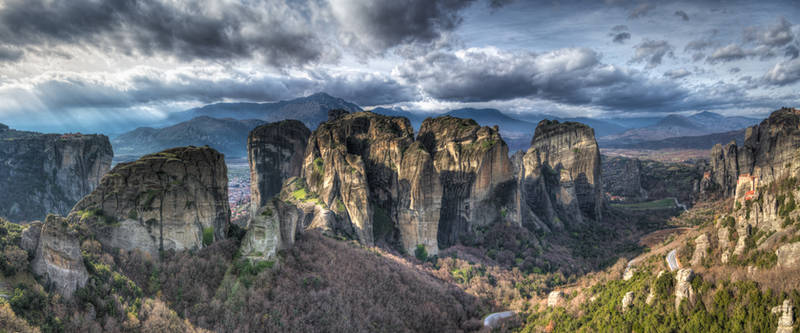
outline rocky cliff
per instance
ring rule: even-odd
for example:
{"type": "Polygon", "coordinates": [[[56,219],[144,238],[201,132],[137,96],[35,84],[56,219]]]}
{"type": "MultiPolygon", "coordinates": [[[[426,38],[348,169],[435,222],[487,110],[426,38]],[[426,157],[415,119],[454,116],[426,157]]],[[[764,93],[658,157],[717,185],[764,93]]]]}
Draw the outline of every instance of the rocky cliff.
{"type": "Polygon", "coordinates": [[[592,129],[584,124],[569,122],[560,123],[556,121],[544,120],[538,124],[529,150],[525,154],[518,175],[519,187],[523,201],[535,214],[555,228],[561,228],[566,224],[573,225],[582,223],[587,220],[601,220],[604,202],[602,188],[601,169],[599,149],[592,129]]]}
{"type": "MultiPolygon", "coordinates": [[[[412,253],[418,245],[424,245],[429,254],[437,254],[440,247],[447,247],[457,243],[461,237],[496,221],[519,222],[514,200],[516,193],[512,166],[508,156],[508,148],[495,128],[482,127],[473,121],[446,116],[425,120],[417,139],[407,118],[385,116],[367,112],[350,113],[340,110],[331,110],[328,121],[320,125],[309,137],[300,178],[285,182],[280,198],[283,203],[291,203],[303,212],[300,217],[294,217],[294,211],[270,206],[271,211],[286,211],[288,220],[303,222],[296,229],[318,228],[355,238],[366,245],[381,242],[397,245],[412,253]]],[[[253,225],[269,225],[271,220],[259,215],[253,225]]],[[[267,169],[258,170],[251,164],[258,177],[263,177],[267,169]]],[[[280,224],[284,223],[284,218],[278,218],[280,224]]]]}
{"type": "Polygon", "coordinates": [[[32,226],[32,228],[41,228],[35,252],[35,257],[32,263],[32,271],[42,277],[59,293],[70,299],[76,289],[84,286],[88,279],[88,273],[84,265],[79,242],[79,236],[77,231],[71,229],[65,218],[55,215],[49,215],[43,226],[32,226]]]}
{"type": "Polygon", "coordinates": [[[248,159],[250,165],[251,197],[251,215],[255,216],[256,210],[265,205],[274,196],[280,192],[284,181],[292,177],[297,177],[301,175],[306,147],[311,132],[302,122],[295,120],[286,120],[260,126],[251,131],[247,139],[248,159]]]}
{"type": "Polygon", "coordinates": [[[800,110],[791,108],[783,108],[774,112],[758,125],[746,129],[744,144],[740,147],[732,143],[723,148],[719,145],[712,150],[711,177],[713,183],[724,195],[734,195],[733,215],[739,227],[743,224],[762,230],[779,230],[793,223],[798,217],[795,207],[796,198],[800,198],[800,192],[797,187],[800,170],[800,110]]]}
{"type": "Polygon", "coordinates": [[[398,169],[402,162],[403,153],[414,141],[413,130],[408,120],[404,118],[383,116],[369,112],[361,112],[349,114],[333,112],[329,121],[321,124],[313,133],[308,143],[302,174],[311,192],[317,193],[322,203],[332,208],[349,223],[355,237],[365,244],[373,244],[376,236],[383,238],[391,238],[395,228],[393,224],[397,214],[396,206],[399,188],[398,169]]]}
{"type": "Polygon", "coordinates": [[[12,130],[4,125],[0,127],[0,174],[0,215],[12,221],[27,221],[44,218],[48,213],[65,214],[69,212],[73,205],[95,188],[110,166],[113,154],[108,138],[102,135],[60,134],[44,134],[12,130]]]}
{"type": "Polygon", "coordinates": [[[436,254],[437,249],[432,247],[431,236],[435,231],[438,247],[448,247],[457,243],[461,237],[491,223],[504,220],[519,223],[513,203],[516,184],[513,180],[513,168],[508,155],[508,147],[501,138],[497,127],[481,127],[473,120],[446,116],[426,119],[422,124],[416,142],[405,155],[401,172],[404,186],[408,181],[408,205],[402,207],[406,213],[398,222],[404,231],[409,225],[415,232],[403,232],[405,248],[416,246],[411,240],[416,239],[436,254]]]}
{"type": "Polygon", "coordinates": [[[145,156],[134,162],[118,164],[102,179],[99,186],[76,205],[69,218],[78,218],[84,223],[89,223],[103,245],[126,250],[140,249],[155,254],[160,250],[198,248],[225,237],[230,219],[227,188],[227,170],[223,155],[208,147],[180,147],[145,156]]]}

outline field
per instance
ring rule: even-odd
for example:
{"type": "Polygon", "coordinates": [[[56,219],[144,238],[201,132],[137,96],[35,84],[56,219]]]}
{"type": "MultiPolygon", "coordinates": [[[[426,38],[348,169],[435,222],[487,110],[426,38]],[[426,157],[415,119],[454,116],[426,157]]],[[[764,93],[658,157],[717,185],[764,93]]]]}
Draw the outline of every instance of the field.
{"type": "Polygon", "coordinates": [[[674,209],[678,207],[675,204],[675,200],[672,198],[667,198],[663,199],[639,203],[623,204],[610,204],[614,207],[632,210],[653,210],[670,209],[674,209]]]}

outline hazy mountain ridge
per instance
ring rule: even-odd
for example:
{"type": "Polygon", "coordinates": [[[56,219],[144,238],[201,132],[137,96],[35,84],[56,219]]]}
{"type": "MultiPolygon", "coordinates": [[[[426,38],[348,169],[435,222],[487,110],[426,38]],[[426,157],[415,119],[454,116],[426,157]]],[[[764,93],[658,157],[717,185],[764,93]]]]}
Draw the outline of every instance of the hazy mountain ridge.
{"type": "Polygon", "coordinates": [[[669,115],[659,120],[656,124],[640,128],[631,129],[619,134],[602,136],[598,139],[603,145],[607,144],[616,146],[625,145],[633,145],[646,141],[654,141],[680,137],[698,137],[713,134],[741,130],[749,126],[757,124],[760,120],[755,118],[741,117],[737,116],[729,117],[706,111],[689,116],[675,115],[669,115]]]}
{"type": "Polygon", "coordinates": [[[157,152],[168,148],[191,145],[198,146],[207,145],[218,150],[223,153],[229,158],[239,158],[247,156],[246,142],[249,131],[265,122],[261,120],[252,119],[246,120],[237,120],[229,118],[219,119],[206,116],[201,116],[175,125],[162,128],[143,127],[120,135],[111,141],[116,155],[122,156],[129,155],[138,156],[157,152]]]}

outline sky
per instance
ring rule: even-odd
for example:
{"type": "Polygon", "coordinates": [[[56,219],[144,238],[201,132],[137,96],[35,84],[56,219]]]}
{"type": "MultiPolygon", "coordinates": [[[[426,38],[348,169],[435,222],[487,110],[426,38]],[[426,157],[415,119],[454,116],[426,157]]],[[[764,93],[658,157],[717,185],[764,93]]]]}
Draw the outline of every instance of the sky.
{"type": "Polygon", "coordinates": [[[513,114],[536,113],[567,117],[594,117],[598,118],[655,116],[711,111],[723,114],[762,117],[782,106],[800,106],[800,1],[646,1],[642,0],[544,1],[500,0],[398,0],[394,1],[326,0],[291,1],[225,0],[190,1],[182,0],[0,0],[0,122],[19,129],[66,132],[76,131],[114,133],[164,121],[170,113],[217,102],[271,102],[325,92],[366,107],[397,107],[412,111],[441,112],[461,107],[494,108],[513,114]]]}

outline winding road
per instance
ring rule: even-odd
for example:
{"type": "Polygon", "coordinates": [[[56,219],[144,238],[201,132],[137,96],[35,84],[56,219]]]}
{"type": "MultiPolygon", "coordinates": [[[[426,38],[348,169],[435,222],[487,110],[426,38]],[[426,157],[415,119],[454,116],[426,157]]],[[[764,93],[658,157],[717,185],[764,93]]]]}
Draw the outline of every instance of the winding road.
{"type": "Polygon", "coordinates": [[[503,311],[505,312],[501,312],[493,313],[487,316],[484,320],[484,326],[492,328],[497,324],[499,320],[504,319],[510,317],[514,315],[514,311],[503,311]]]}
{"type": "Polygon", "coordinates": [[[680,268],[676,255],[677,253],[676,249],[672,249],[667,255],[666,260],[668,264],[670,271],[675,271],[675,270],[680,268]]]}

